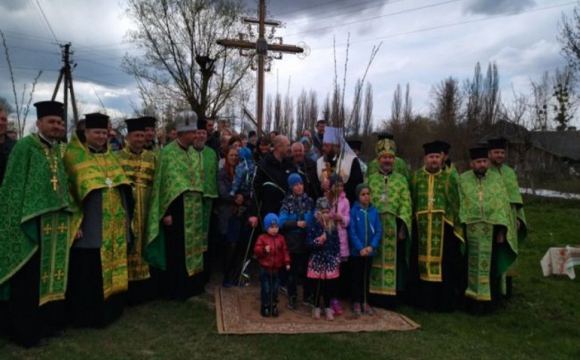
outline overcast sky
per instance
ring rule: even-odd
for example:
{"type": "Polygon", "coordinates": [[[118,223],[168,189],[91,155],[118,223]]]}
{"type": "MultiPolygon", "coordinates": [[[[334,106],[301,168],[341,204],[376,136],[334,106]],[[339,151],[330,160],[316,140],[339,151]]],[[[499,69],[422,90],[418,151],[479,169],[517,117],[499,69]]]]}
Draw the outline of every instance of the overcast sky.
{"type": "MultiPolygon", "coordinates": [[[[335,37],[341,80],[345,57],[345,44],[349,32],[351,39],[347,83],[347,97],[352,97],[354,81],[363,75],[372,47],[382,41],[383,45],[366,78],[374,87],[374,115],[376,122],[389,117],[393,91],[398,83],[410,83],[415,112],[425,113],[429,112],[429,93],[434,84],[449,76],[462,80],[472,76],[475,64],[479,61],[484,69],[491,60],[498,63],[503,96],[508,99],[513,89],[520,93],[530,93],[529,79],[538,79],[546,69],[550,71],[565,65],[557,41],[558,23],[563,13],[571,14],[576,2],[563,0],[397,0],[385,1],[353,0],[271,0],[268,5],[269,17],[285,22],[286,27],[277,32],[289,44],[304,42],[311,48],[311,54],[302,61],[291,54],[276,62],[267,79],[267,92],[275,92],[278,78],[280,91],[285,93],[290,79],[292,93],[296,95],[303,89],[316,89],[321,99],[331,90],[334,78],[333,41],[335,37]]],[[[33,101],[45,100],[51,97],[61,65],[60,50],[56,43],[71,41],[77,66],[74,70],[75,92],[84,113],[99,111],[101,102],[110,114],[120,116],[132,114],[132,106],[139,103],[134,80],[122,72],[120,65],[123,55],[134,50],[130,44],[123,43],[124,36],[131,24],[123,15],[123,0],[1,0],[0,11],[4,16],[0,26],[7,39],[17,84],[16,90],[20,97],[25,82],[31,84],[38,70],[43,70],[33,101]],[[43,18],[41,7],[54,33],[56,41],[43,18]]],[[[2,51],[0,58],[0,96],[13,102],[13,93],[5,57],[2,51]]],[[[258,2],[247,0],[253,8],[258,2]]]]}

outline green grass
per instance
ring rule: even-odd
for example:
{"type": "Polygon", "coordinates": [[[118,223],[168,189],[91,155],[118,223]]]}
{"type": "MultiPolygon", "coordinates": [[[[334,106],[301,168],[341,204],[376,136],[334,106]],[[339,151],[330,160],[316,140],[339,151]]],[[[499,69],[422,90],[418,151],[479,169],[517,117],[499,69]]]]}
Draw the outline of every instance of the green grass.
{"type": "Polygon", "coordinates": [[[431,314],[403,306],[399,311],[422,325],[421,330],[406,332],[330,334],[312,335],[272,335],[226,336],[217,334],[215,323],[215,310],[210,307],[208,295],[187,303],[178,303],[158,301],[139,307],[127,309],[122,319],[105,330],[69,330],[64,338],[51,341],[49,346],[41,349],[23,350],[0,339],[0,359],[80,359],[84,360],[99,359],[253,359],[288,360],[317,359],[513,359],[580,359],[580,309],[578,280],[573,281],[565,277],[543,278],[539,262],[548,247],[570,244],[580,244],[580,202],[526,198],[526,212],[530,229],[528,240],[520,249],[519,266],[520,276],[515,279],[514,296],[510,302],[493,314],[485,317],[476,317],[460,312],[449,314],[431,314]]]}

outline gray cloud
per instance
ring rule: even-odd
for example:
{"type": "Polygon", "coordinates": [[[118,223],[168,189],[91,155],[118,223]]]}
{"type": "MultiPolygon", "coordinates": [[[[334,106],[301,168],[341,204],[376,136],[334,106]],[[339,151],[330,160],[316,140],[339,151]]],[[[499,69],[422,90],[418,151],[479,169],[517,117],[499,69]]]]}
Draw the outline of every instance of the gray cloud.
{"type": "MultiPolygon", "coordinates": [[[[340,14],[346,12],[351,16],[361,13],[370,7],[379,10],[388,3],[401,1],[357,0],[294,0],[292,1],[267,1],[267,8],[268,16],[276,19],[285,21],[305,17],[314,18],[340,14]]],[[[257,11],[258,0],[245,0],[250,12],[257,11]]]]}
{"type": "Polygon", "coordinates": [[[2,2],[0,2],[0,8],[1,10],[10,11],[16,11],[21,10],[27,7],[28,6],[28,2],[27,1],[17,0],[2,0],[2,2]]]}
{"type": "Polygon", "coordinates": [[[464,11],[467,13],[491,15],[510,13],[518,12],[532,7],[536,4],[536,0],[468,0],[464,7],[464,11]]]}

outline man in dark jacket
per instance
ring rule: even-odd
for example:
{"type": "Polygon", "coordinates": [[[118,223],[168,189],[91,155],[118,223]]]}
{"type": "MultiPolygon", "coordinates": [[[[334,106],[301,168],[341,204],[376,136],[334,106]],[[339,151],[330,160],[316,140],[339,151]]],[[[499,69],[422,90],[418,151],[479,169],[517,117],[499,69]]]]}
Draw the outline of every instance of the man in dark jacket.
{"type": "Polygon", "coordinates": [[[264,219],[265,215],[269,213],[279,213],[281,204],[286,195],[287,184],[287,180],[290,174],[294,172],[292,161],[286,157],[289,151],[290,143],[286,136],[280,135],[274,139],[274,150],[263,158],[258,165],[256,176],[254,180],[254,193],[256,201],[254,201],[250,210],[250,223],[254,228],[258,223],[258,217],[264,219]]]}
{"type": "Polygon", "coordinates": [[[300,142],[296,142],[291,146],[292,156],[292,160],[294,168],[294,172],[296,172],[302,177],[306,194],[314,200],[315,200],[323,195],[320,186],[320,182],[317,173],[316,162],[305,155],[304,145],[300,142]]]}

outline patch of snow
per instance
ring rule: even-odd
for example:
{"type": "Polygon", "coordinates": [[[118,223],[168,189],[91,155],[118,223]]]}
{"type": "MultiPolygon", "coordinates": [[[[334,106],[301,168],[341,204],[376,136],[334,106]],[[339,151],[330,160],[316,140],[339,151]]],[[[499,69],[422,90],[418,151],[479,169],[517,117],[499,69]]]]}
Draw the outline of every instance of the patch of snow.
{"type": "Polygon", "coordinates": [[[538,196],[554,198],[572,199],[576,199],[580,200],[580,194],[560,192],[558,191],[543,189],[537,189],[533,190],[528,188],[520,188],[520,192],[523,194],[535,195],[538,196]]]}

